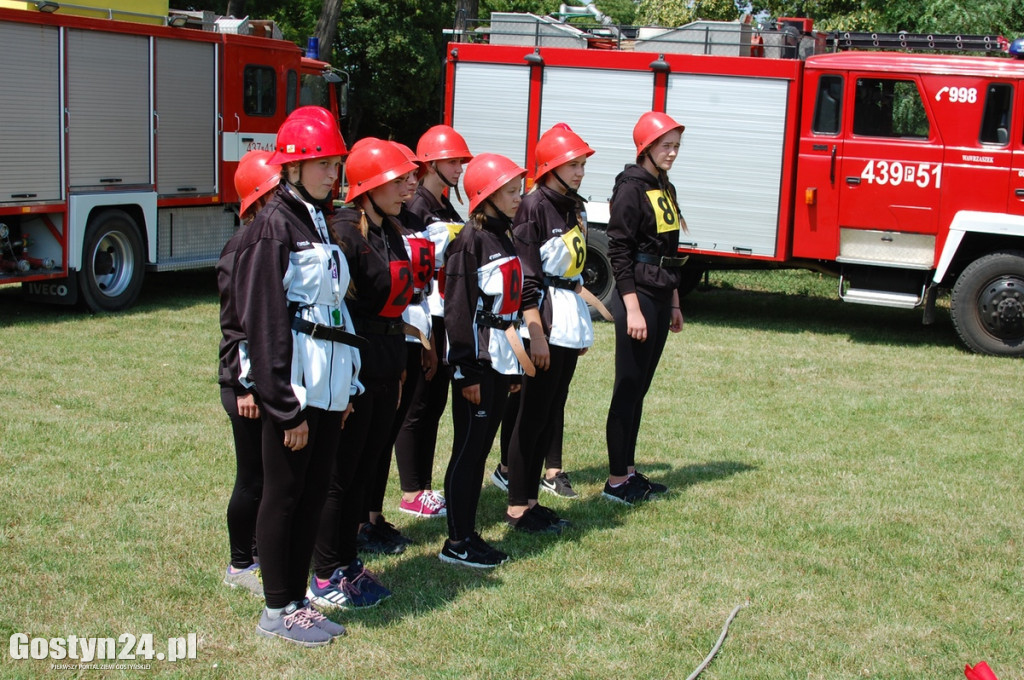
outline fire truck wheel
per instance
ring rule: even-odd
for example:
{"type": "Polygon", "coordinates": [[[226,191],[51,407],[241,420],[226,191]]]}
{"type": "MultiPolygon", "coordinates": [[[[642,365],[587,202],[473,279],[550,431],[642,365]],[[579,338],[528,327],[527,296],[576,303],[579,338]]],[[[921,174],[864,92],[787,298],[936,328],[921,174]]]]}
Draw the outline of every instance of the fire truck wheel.
{"type": "Polygon", "coordinates": [[[979,353],[1002,356],[1024,357],[1024,251],[1004,251],[989,254],[979,258],[966,267],[955,282],[951,298],[951,319],[962,341],[971,349],[979,353]]]}
{"type": "MultiPolygon", "coordinates": [[[[588,231],[587,240],[587,255],[583,273],[584,285],[591,293],[607,307],[609,304],[614,291],[614,281],[608,251],[608,235],[604,232],[593,228],[588,231]]],[[[591,316],[595,319],[602,318],[595,310],[591,309],[591,316]]]]}
{"type": "Polygon", "coordinates": [[[142,242],[137,226],[130,216],[119,210],[107,210],[92,218],[86,230],[83,245],[82,270],[79,274],[82,299],[87,308],[92,311],[118,311],[128,308],[136,301],[141,289],[144,271],[144,259],[142,242]]]}

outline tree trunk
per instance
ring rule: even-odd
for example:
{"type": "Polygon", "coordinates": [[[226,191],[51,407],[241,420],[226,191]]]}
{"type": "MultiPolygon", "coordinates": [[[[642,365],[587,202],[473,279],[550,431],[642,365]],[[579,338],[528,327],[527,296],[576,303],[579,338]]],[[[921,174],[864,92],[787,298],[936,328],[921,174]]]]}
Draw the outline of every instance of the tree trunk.
{"type": "Polygon", "coordinates": [[[231,17],[240,19],[245,17],[246,5],[246,0],[228,0],[225,15],[231,17]]]}
{"type": "Polygon", "coordinates": [[[333,43],[337,33],[337,27],[343,0],[324,0],[322,10],[315,29],[315,35],[318,39],[320,53],[319,58],[326,61],[332,61],[333,53],[333,43]]]}
{"type": "Polygon", "coordinates": [[[471,30],[475,27],[475,23],[472,25],[467,25],[467,21],[477,19],[479,11],[479,0],[457,0],[456,11],[455,27],[456,32],[463,32],[467,30],[471,30]]]}

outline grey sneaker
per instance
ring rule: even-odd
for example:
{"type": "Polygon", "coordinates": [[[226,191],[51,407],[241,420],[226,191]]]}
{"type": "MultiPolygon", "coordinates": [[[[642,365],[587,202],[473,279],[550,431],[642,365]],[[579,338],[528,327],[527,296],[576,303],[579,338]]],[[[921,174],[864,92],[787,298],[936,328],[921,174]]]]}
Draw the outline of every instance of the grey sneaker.
{"type": "Polygon", "coordinates": [[[540,489],[561,497],[568,498],[578,498],[578,495],[573,488],[567,474],[563,470],[556,473],[553,478],[542,477],[540,483],[540,489]]]}
{"type": "Polygon", "coordinates": [[[262,598],[264,595],[261,572],[258,564],[254,564],[243,570],[236,572],[232,572],[230,565],[226,570],[223,582],[233,588],[241,587],[262,598]]]}
{"type": "Polygon", "coordinates": [[[333,637],[340,637],[346,635],[346,630],[344,626],[329,619],[311,605],[308,597],[300,603],[307,613],[305,616],[317,627],[328,633],[333,637]]]}
{"type": "Polygon", "coordinates": [[[328,645],[333,638],[330,633],[317,626],[310,617],[309,610],[296,601],[287,606],[278,618],[271,618],[265,607],[258,624],[257,631],[262,635],[269,637],[276,637],[292,643],[307,647],[316,647],[328,645]]]}
{"type": "Polygon", "coordinates": [[[508,481],[507,472],[502,472],[500,463],[491,476],[492,483],[498,488],[507,492],[508,488],[508,481]]]}

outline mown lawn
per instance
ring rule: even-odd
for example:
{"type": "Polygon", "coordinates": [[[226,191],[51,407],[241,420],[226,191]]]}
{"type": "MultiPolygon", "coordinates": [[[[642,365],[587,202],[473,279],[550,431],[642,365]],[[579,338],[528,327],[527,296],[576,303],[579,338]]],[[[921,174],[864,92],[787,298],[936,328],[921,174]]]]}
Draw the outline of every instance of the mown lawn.
{"type": "MultiPolygon", "coordinates": [[[[704,678],[962,678],[964,664],[987,660],[1002,680],[1024,677],[1024,512],[1022,435],[1024,364],[970,354],[960,347],[944,309],[933,327],[921,327],[919,313],[848,305],[834,299],[834,282],[811,274],[718,274],[683,301],[687,326],[670,340],[646,407],[638,457],[645,472],[674,490],[663,499],[632,510],[600,499],[606,468],[604,421],[613,377],[612,326],[599,323],[595,348],[581,359],[566,424],[565,460],[581,500],[544,499],[575,524],[562,538],[508,534],[501,520],[504,498],[488,484],[478,517],[482,533],[512,555],[514,561],[486,575],[444,565],[435,557],[445,534],[444,522],[419,520],[397,513],[397,477],[388,492],[387,517],[417,541],[404,555],[367,560],[396,595],[374,611],[340,616],[350,633],[327,648],[304,651],[254,634],[261,601],[220,584],[228,553],[224,515],[233,475],[232,439],[216,388],[217,306],[212,273],[150,276],[139,306],[121,315],[95,315],[22,303],[9,286],[0,289],[0,640],[21,632],[33,637],[153,635],[159,652],[166,638],[196,633],[198,658],[174,663],[152,659],[150,670],[125,673],[131,677],[548,678],[686,678],[708,653],[732,607],[746,602],[704,678]]],[[[16,660],[3,653],[2,677],[99,677],[102,670],[51,670],[52,660],[16,660]]],[[[445,419],[434,470],[440,486],[451,436],[445,419]]]]}

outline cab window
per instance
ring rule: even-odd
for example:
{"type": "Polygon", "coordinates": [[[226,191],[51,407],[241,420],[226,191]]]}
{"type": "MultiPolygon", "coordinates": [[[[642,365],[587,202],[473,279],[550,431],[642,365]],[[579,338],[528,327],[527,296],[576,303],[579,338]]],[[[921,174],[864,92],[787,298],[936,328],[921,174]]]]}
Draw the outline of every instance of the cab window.
{"type": "Polygon", "coordinates": [[[843,77],[836,75],[823,75],[819,80],[813,123],[813,132],[823,134],[838,134],[841,121],[843,77]]]}
{"type": "Polygon", "coordinates": [[[273,116],[276,111],[276,81],[274,68],[265,66],[248,65],[244,68],[243,79],[243,104],[245,114],[251,116],[273,116]]]}
{"type": "Polygon", "coordinates": [[[296,107],[296,103],[298,99],[298,74],[293,70],[288,70],[286,76],[286,114],[290,114],[296,107]]]}
{"type": "Polygon", "coordinates": [[[1009,144],[1010,115],[1013,96],[1013,86],[1005,83],[992,83],[988,85],[979,139],[981,143],[994,144],[1005,146],[1009,144]]]}
{"type": "Polygon", "coordinates": [[[929,137],[930,126],[920,94],[914,81],[876,78],[858,78],[856,86],[856,95],[853,131],[855,135],[895,138],[925,139],[929,137]]]}

